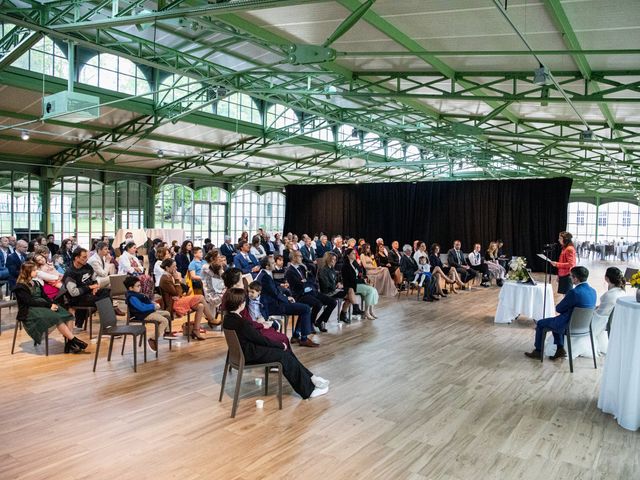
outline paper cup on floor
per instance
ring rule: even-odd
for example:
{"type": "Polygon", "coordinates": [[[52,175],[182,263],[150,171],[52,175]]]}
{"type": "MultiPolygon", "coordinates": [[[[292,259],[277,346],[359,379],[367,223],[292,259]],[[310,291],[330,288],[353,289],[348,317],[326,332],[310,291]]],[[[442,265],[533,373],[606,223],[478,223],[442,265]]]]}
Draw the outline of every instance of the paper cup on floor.
{"type": "Polygon", "coordinates": [[[256,406],[258,409],[262,409],[264,405],[264,401],[262,400],[256,400],[256,406]]]}
{"type": "Polygon", "coordinates": [[[256,378],[255,381],[256,386],[261,386],[262,384],[262,378],[256,378]]]}

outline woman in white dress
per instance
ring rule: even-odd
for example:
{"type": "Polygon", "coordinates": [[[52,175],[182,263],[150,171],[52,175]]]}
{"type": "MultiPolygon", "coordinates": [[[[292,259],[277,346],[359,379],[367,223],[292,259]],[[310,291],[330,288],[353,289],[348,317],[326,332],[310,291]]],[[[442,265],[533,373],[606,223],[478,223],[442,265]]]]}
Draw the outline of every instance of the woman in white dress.
{"type": "Polygon", "coordinates": [[[600,303],[596,309],[592,321],[592,328],[595,344],[597,354],[606,354],[608,346],[608,336],[606,329],[609,317],[614,309],[617,299],[625,295],[625,287],[626,281],[621,270],[615,267],[609,267],[605,273],[605,279],[608,289],[600,298],[600,303]]]}
{"type": "Polygon", "coordinates": [[[255,235],[252,239],[252,245],[250,249],[250,253],[255,256],[258,261],[259,261],[267,255],[265,250],[261,243],[261,238],[259,235],[255,235]]]}

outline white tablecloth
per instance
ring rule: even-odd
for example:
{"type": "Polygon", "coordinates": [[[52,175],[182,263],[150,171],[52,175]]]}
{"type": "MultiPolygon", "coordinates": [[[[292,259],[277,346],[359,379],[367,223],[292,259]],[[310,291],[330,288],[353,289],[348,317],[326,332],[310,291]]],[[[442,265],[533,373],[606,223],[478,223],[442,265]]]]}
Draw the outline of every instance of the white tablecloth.
{"type": "Polygon", "coordinates": [[[553,293],[551,285],[547,283],[547,290],[546,307],[543,312],[544,288],[544,283],[538,283],[537,285],[523,284],[513,281],[506,281],[501,289],[499,297],[499,301],[495,317],[495,323],[511,323],[518,315],[523,315],[537,320],[555,315],[555,309],[553,293]]]}
{"type": "Polygon", "coordinates": [[[600,387],[598,407],[606,413],[612,413],[623,428],[634,431],[640,429],[640,304],[636,301],[635,297],[622,297],[617,300],[612,322],[609,346],[600,387]]]}

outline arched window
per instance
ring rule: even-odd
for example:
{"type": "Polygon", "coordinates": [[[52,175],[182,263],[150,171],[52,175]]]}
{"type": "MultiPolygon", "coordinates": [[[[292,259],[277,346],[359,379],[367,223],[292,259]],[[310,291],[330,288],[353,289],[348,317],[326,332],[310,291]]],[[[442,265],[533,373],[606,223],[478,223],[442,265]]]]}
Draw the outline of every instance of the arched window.
{"type": "Polygon", "coordinates": [[[141,70],[131,61],[111,54],[103,53],[99,53],[88,61],[81,69],[79,73],[79,82],[100,87],[106,89],[132,95],[142,95],[151,91],[149,83],[141,70]]]}
{"type": "Polygon", "coordinates": [[[69,69],[68,61],[62,50],[49,37],[44,37],[12,64],[15,67],[61,78],[67,78],[69,69]]]}
{"type": "MultiPolygon", "coordinates": [[[[173,102],[184,98],[188,95],[202,89],[203,85],[195,80],[188,77],[171,75],[163,80],[159,88],[158,98],[161,105],[173,103],[173,102]]],[[[194,109],[199,104],[204,104],[207,100],[207,94],[205,89],[201,93],[192,96],[184,100],[185,106],[190,104],[194,109]]]]}
{"type": "Polygon", "coordinates": [[[360,133],[356,128],[349,125],[341,125],[338,131],[338,142],[346,146],[349,146],[357,148],[361,148],[360,133]]]}
{"type": "Polygon", "coordinates": [[[383,156],[384,154],[383,142],[377,134],[369,132],[364,136],[363,143],[363,149],[369,152],[381,155],[383,156]]]}
{"type": "Polygon", "coordinates": [[[396,140],[388,141],[387,148],[387,157],[390,158],[400,160],[404,159],[404,148],[402,144],[396,140]]]}
{"type": "Polygon", "coordinates": [[[106,218],[104,206],[105,199],[115,197],[115,187],[111,185],[106,186],[99,182],[90,178],[78,176],[69,176],[62,178],[53,185],[50,192],[50,214],[51,228],[49,233],[53,233],[59,240],[73,236],[76,236],[79,245],[89,249],[91,245],[91,239],[106,235],[113,235],[115,231],[114,222],[106,218]]]}
{"type": "Polygon", "coordinates": [[[596,239],[596,205],[585,202],[570,202],[568,205],[567,230],[572,233],[574,239],[581,241],[589,241],[594,242],[596,239]]]}
{"type": "Polygon", "coordinates": [[[299,126],[295,125],[299,123],[298,117],[295,112],[291,109],[279,104],[274,104],[269,107],[266,113],[266,128],[271,129],[280,129],[286,127],[292,127],[289,131],[293,132],[298,130],[299,126]]]}
{"type": "Polygon", "coordinates": [[[406,151],[406,160],[409,161],[419,161],[421,160],[420,149],[417,147],[413,145],[408,145],[406,151]]]}
{"type": "Polygon", "coordinates": [[[144,214],[146,201],[150,194],[148,185],[132,180],[122,180],[115,183],[116,194],[113,206],[108,203],[110,199],[105,199],[105,219],[114,218],[113,232],[119,228],[126,229],[141,229],[146,227],[144,214]]]}
{"type": "Polygon", "coordinates": [[[14,235],[14,229],[24,229],[36,231],[41,231],[42,207],[39,191],[39,179],[36,175],[20,172],[0,171],[0,235],[14,235]]]}
{"type": "Polygon", "coordinates": [[[183,185],[175,184],[164,184],[156,196],[155,203],[155,226],[158,228],[172,228],[183,229],[187,238],[192,238],[193,210],[194,193],[192,189],[183,185]]]}
{"type": "Polygon", "coordinates": [[[239,190],[233,194],[231,201],[231,236],[234,242],[238,239],[243,231],[249,232],[249,239],[256,232],[259,225],[259,213],[260,197],[256,192],[248,190],[239,190]]]}
{"type": "Polygon", "coordinates": [[[226,229],[226,224],[229,195],[226,190],[216,187],[207,187],[196,190],[194,197],[194,232],[193,239],[194,243],[199,244],[203,243],[205,238],[210,238],[215,246],[220,246],[224,241],[224,237],[226,229]]]}
{"type": "Polygon", "coordinates": [[[639,240],[639,208],[637,205],[625,202],[610,202],[600,205],[598,213],[598,241],[614,242],[635,242],[639,240]]]}
{"type": "Polygon", "coordinates": [[[268,192],[261,196],[260,222],[260,226],[263,226],[269,234],[276,233],[282,233],[284,225],[285,209],[286,199],[285,195],[279,192],[268,192]]]}
{"type": "Polygon", "coordinates": [[[242,93],[234,93],[216,102],[216,115],[224,116],[256,124],[261,124],[261,117],[259,108],[253,98],[246,94],[242,93]]]}

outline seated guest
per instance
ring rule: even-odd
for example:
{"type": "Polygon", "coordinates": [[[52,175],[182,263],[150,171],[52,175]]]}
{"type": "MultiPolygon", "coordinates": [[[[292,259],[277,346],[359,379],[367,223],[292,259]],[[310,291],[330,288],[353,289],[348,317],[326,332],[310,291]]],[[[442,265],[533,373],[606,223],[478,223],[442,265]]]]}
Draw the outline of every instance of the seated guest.
{"type": "Polygon", "coordinates": [[[258,261],[267,255],[265,248],[262,244],[262,239],[259,235],[255,235],[252,239],[250,250],[250,254],[254,256],[258,261]]]}
{"type": "Polygon", "coordinates": [[[285,278],[285,268],[284,257],[281,255],[275,255],[274,258],[275,265],[274,266],[273,273],[272,277],[276,283],[284,288],[289,288],[285,278]]]}
{"type": "Polygon", "coordinates": [[[52,263],[57,272],[64,275],[66,268],[63,258],[61,255],[57,254],[58,255],[54,255],[52,259],[52,263]]]}
{"type": "Polygon", "coordinates": [[[496,278],[496,282],[498,286],[502,286],[506,275],[506,271],[504,267],[499,263],[498,247],[496,242],[490,242],[489,246],[487,250],[485,258],[486,264],[489,270],[490,275],[496,278]]]}
{"type": "Polygon", "coordinates": [[[396,285],[401,285],[403,281],[403,277],[402,272],[400,269],[400,262],[402,253],[399,249],[399,242],[395,240],[391,244],[391,249],[389,250],[388,259],[390,266],[391,264],[390,271],[396,282],[396,285]]]}
{"type": "Polygon", "coordinates": [[[47,243],[46,245],[49,250],[50,251],[52,256],[57,254],[59,250],[59,246],[55,243],[55,237],[53,234],[49,234],[46,238],[47,238],[47,243]]]}
{"type": "Polygon", "coordinates": [[[418,271],[419,267],[412,255],[412,247],[406,243],[403,247],[403,253],[400,258],[400,262],[399,267],[404,278],[411,283],[415,285],[416,283],[416,274],[418,271]]]}
{"type": "MultiPolygon", "coordinates": [[[[375,258],[378,266],[387,268],[396,285],[399,285],[402,281],[402,275],[399,269],[399,256],[392,254],[392,251],[387,250],[383,243],[377,244],[377,251],[375,258]]],[[[397,246],[397,242],[394,242],[397,246]]]]}
{"type": "Polygon", "coordinates": [[[294,252],[293,243],[290,239],[285,239],[283,253],[282,255],[283,259],[284,266],[287,267],[289,263],[292,250],[294,252]]]}
{"type": "Polygon", "coordinates": [[[183,317],[189,312],[195,312],[195,317],[191,331],[191,338],[198,340],[205,340],[206,338],[201,333],[200,325],[203,315],[211,328],[216,325],[214,316],[208,307],[202,295],[184,295],[182,285],[182,278],[173,259],[165,259],[160,266],[165,272],[161,277],[159,288],[162,296],[165,309],[170,312],[179,317],[183,317]]]}
{"type": "Polygon", "coordinates": [[[312,240],[309,236],[305,235],[304,238],[304,244],[300,247],[299,251],[302,256],[302,261],[309,270],[314,277],[317,273],[317,259],[315,249],[311,247],[313,244],[312,240]]]}
{"type": "Polygon", "coordinates": [[[379,296],[376,289],[367,283],[365,269],[357,262],[355,249],[347,248],[344,254],[344,262],[342,272],[342,277],[343,287],[347,295],[351,295],[350,289],[355,294],[361,295],[365,305],[365,309],[362,314],[364,319],[371,320],[377,318],[372,308],[378,303],[379,296]]]}
{"type": "Polygon", "coordinates": [[[284,342],[274,342],[259,334],[249,321],[243,318],[240,314],[245,308],[245,293],[243,289],[229,289],[226,295],[226,313],[224,319],[223,328],[236,331],[247,364],[278,362],[282,364],[283,373],[295,391],[303,398],[311,398],[326,394],[329,388],[329,382],[313,374],[303,366],[284,342]]]}
{"type": "Polygon", "coordinates": [[[125,238],[123,242],[122,241],[119,247],[120,253],[121,254],[123,254],[125,250],[126,245],[129,243],[134,242],[133,236],[132,232],[126,232],[125,234],[125,238]]]}
{"type": "Polygon", "coordinates": [[[626,281],[621,271],[616,267],[608,267],[605,273],[605,281],[607,286],[607,290],[600,298],[600,303],[596,309],[592,321],[592,331],[596,349],[596,353],[606,354],[608,347],[608,337],[606,329],[610,314],[614,309],[617,299],[625,295],[625,289],[626,281]]]}
{"type": "Polygon", "coordinates": [[[95,254],[90,257],[87,264],[91,265],[96,275],[98,283],[101,288],[108,288],[110,285],[110,281],[109,276],[115,274],[115,265],[111,261],[112,259],[109,253],[109,248],[107,243],[100,241],[96,243],[95,254]]]}
{"type": "MultiPolygon", "coordinates": [[[[163,335],[165,339],[174,339],[178,337],[171,331],[171,313],[160,309],[160,305],[152,301],[147,297],[141,293],[141,284],[138,277],[130,276],[124,280],[124,285],[127,290],[126,295],[126,302],[131,319],[142,321],[148,321],[159,322],[158,327],[158,331],[164,331],[163,335]]],[[[153,337],[148,337],[148,344],[152,351],[157,351],[157,340],[153,337]]]]}
{"type": "Polygon", "coordinates": [[[205,238],[203,246],[203,250],[205,254],[212,250],[214,247],[214,246],[210,238],[205,238]]]}
{"type": "Polygon", "coordinates": [[[343,264],[343,257],[344,251],[343,238],[338,234],[334,239],[334,248],[330,251],[335,255],[336,259],[335,269],[337,272],[341,272],[343,264]]]}
{"type": "Polygon", "coordinates": [[[161,277],[165,273],[161,266],[162,262],[166,259],[171,258],[171,253],[169,248],[165,247],[159,247],[156,252],[156,261],[153,267],[154,281],[155,287],[158,288],[159,286],[161,277]]]}
{"type": "Polygon", "coordinates": [[[118,274],[123,275],[123,274],[135,276],[139,278],[142,286],[142,293],[152,300],[154,297],[154,282],[150,275],[145,274],[145,270],[137,255],[137,247],[134,242],[129,242],[123,247],[123,251],[118,260],[118,274]]]}
{"type": "Polygon", "coordinates": [[[203,290],[201,274],[202,274],[202,269],[206,262],[203,259],[203,252],[202,248],[198,247],[193,247],[193,260],[189,263],[188,270],[189,280],[190,278],[194,293],[201,294],[203,290]]]}
{"type": "Polygon", "coordinates": [[[461,282],[465,284],[475,277],[476,274],[466,262],[465,259],[464,254],[461,250],[461,243],[459,240],[455,240],[453,244],[453,248],[449,250],[447,259],[449,267],[454,268],[457,272],[460,278],[461,282]]]}
{"type": "Polygon", "coordinates": [[[368,243],[362,244],[360,258],[362,266],[366,271],[366,275],[369,280],[371,285],[377,290],[380,295],[385,296],[393,296],[397,295],[398,291],[390,275],[389,269],[383,266],[378,266],[372,254],[371,247],[368,243]]]}
{"type": "Polygon", "coordinates": [[[466,288],[460,279],[460,277],[456,269],[448,266],[444,265],[440,257],[440,244],[435,243],[430,247],[429,264],[431,265],[432,273],[439,268],[445,278],[447,283],[451,285],[451,291],[457,295],[456,285],[463,290],[466,288]]]}
{"type": "Polygon", "coordinates": [[[384,255],[387,256],[389,255],[389,251],[388,250],[384,244],[384,240],[382,238],[378,238],[377,240],[376,238],[376,244],[375,251],[378,252],[382,248],[384,252],[384,255]]]}
{"type": "Polygon", "coordinates": [[[422,255],[418,256],[414,255],[414,260],[418,257],[418,269],[414,278],[413,284],[417,283],[418,287],[422,287],[425,282],[426,282],[423,295],[423,301],[431,302],[434,301],[439,301],[438,296],[445,296],[436,277],[436,275],[431,272],[431,266],[429,265],[427,256],[422,255]]]}
{"type": "MultiPolygon", "coordinates": [[[[96,301],[110,296],[110,290],[99,286],[96,275],[92,267],[88,263],[88,251],[83,248],[79,247],[72,253],[72,263],[65,271],[62,281],[65,287],[69,307],[81,306],[90,307],[95,307],[96,301]]],[[[83,310],[76,310],[75,315],[75,323],[76,327],[81,328],[86,320],[87,312],[83,310]]]]}
{"type": "Polygon", "coordinates": [[[27,242],[23,240],[17,240],[14,252],[7,256],[6,267],[9,273],[8,280],[9,287],[13,288],[16,284],[17,279],[20,272],[21,265],[26,261],[26,257],[28,246],[27,242]]]}
{"type": "Polygon", "coordinates": [[[318,271],[318,279],[320,292],[333,298],[340,299],[344,299],[343,305],[339,314],[339,321],[346,323],[351,323],[347,316],[350,305],[356,305],[357,301],[353,287],[347,291],[342,288],[342,284],[337,281],[338,272],[335,270],[336,262],[336,256],[331,252],[326,252],[323,257],[324,261],[324,266],[318,271]]]}
{"type": "Polygon", "coordinates": [[[574,307],[589,308],[594,308],[597,297],[596,292],[587,282],[589,272],[585,267],[577,266],[571,269],[570,274],[571,280],[575,287],[568,291],[564,298],[556,307],[557,316],[540,320],[536,324],[536,332],[533,352],[524,352],[527,357],[536,359],[540,359],[543,353],[542,332],[545,328],[549,329],[553,332],[554,342],[557,346],[556,353],[549,358],[554,360],[560,358],[565,358],[567,354],[564,348],[564,342],[565,332],[573,311],[574,307]]]}
{"type": "Polygon", "coordinates": [[[274,247],[274,255],[282,255],[284,248],[284,243],[282,240],[280,233],[275,233],[274,235],[274,239],[273,243],[274,247]]]}
{"type": "Polygon", "coordinates": [[[290,264],[285,273],[285,278],[289,285],[293,296],[296,301],[311,306],[311,320],[316,327],[322,332],[327,332],[325,325],[330,317],[337,304],[336,300],[320,292],[313,276],[302,262],[302,256],[299,251],[295,251],[292,255],[290,264]],[[324,305],[324,309],[320,317],[319,314],[324,305]]]}
{"type": "Polygon", "coordinates": [[[316,248],[315,253],[318,258],[323,258],[326,252],[330,252],[333,248],[332,243],[328,239],[326,235],[322,234],[316,244],[316,248]]]}
{"type": "Polygon", "coordinates": [[[223,244],[220,248],[220,253],[225,256],[228,265],[234,265],[234,258],[237,253],[235,246],[231,242],[231,236],[225,235],[223,244]]]}
{"type": "Polygon", "coordinates": [[[17,320],[21,321],[26,331],[34,341],[34,345],[39,345],[45,332],[50,330],[55,326],[66,339],[64,353],[79,353],[86,349],[88,345],[74,336],[66,322],[73,320],[73,316],[67,311],[55,303],[44,294],[40,283],[37,279],[37,268],[34,262],[26,262],[21,265],[14,292],[18,305],[17,320]]]}
{"type": "Polygon", "coordinates": [[[251,274],[254,278],[260,270],[260,264],[256,257],[250,253],[250,246],[248,242],[243,241],[238,244],[239,252],[234,259],[234,266],[240,270],[244,274],[251,274]]]}
{"type": "Polygon", "coordinates": [[[249,242],[248,233],[249,232],[243,231],[238,239],[238,244],[241,242],[249,242]]]}
{"type": "Polygon", "coordinates": [[[61,243],[59,253],[62,257],[64,262],[65,268],[69,267],[72,263],[73,243],[73,239],[64,239],[61,243]]]}
{"type": "Polygon", "coordinates": [[[265,328],[272,328],[278,332],[280,328],[280,324],[276,321],[269,320],[270,316],[268,311],[265,306],[261,301],[261,297],[262,287],[261,283],[257,281],[253,281],[248,286],[248,298],[246,306],[252,321],[259,323],[265,328]]]}
{"type": "MultiPolygon", "coordinates": [[[[37,277],[42,287],[43,292],[49,299],[54,300],[58,295],[62,286],[62,281],[63,275],[58,272],[52,264],[48,262],[47,255],[40,251],[32,256],[32,261],[37,265],[37,277]]],[[[48,249],[44,248],[46,249],[48,254],[48,249]]]]}
{"type": "Polygon", "coordinates": [[[148,252],[148,262],[150,273],[152,272],[156,263],[157,259],[157,250],[164,242],[159,238],[155,238],[152,242],[148,252]]]}
{"type": "Polygon", "coordinates": [[[484,287],[489,287],[489,271],[488,267],[485,262],[481,253],[481,246],[479,243],[475,243],[473,251],[469,253],[468,258],[468,262],[471,268],[477,272],[482,276],[482,281],[481,285],[484,287]]]}
{"type": "Polygon", "coordinates": [[[193,244],[191,240],[185,240],[180,248],[179,253],[175,255],[175,260],[178,271],[182,276],[183,278],[187,276],[188,270],[189,265],[194,258],[193,253],[193,244]]]}
{"type": "Polygon", "coordinates": [[[206,264],[203,266],[201,274],[203,289],[203,294],[206,301],[212,311],[216,311],[220,306],[225,287],[222,275],[226,266],[226,258],[215,250],[211,250],[205,257],[206,264]]]}
{"type": "MultiPolygon", "coordinates": [[[[0,252],[0,280],[8,280],[10,276],[9,270],[6,266],[6,258],[9,254],[8,253],[5,257],[5,252],[0,252]]],[[[7,237],[2,237],[5,238],[7,237]]]]}

